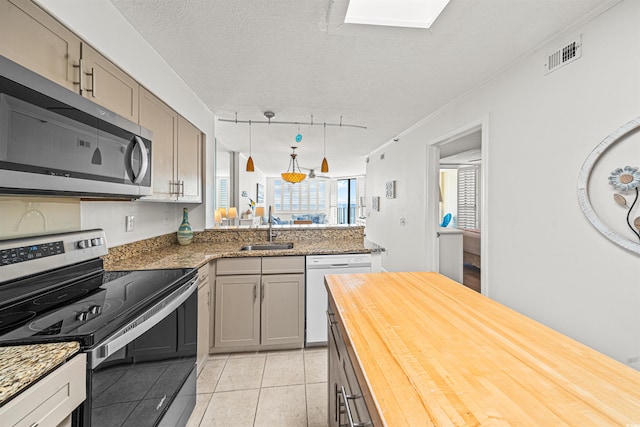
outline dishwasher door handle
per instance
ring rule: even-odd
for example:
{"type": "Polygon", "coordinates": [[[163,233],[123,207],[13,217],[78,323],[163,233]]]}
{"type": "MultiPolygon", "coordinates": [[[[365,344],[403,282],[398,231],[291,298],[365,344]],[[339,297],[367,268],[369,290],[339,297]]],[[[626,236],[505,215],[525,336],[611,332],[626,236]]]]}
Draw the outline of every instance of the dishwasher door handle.
{"type": "Polygon", "coordinates": [[[332,264],[329,266],[327,267],[332,268],[342,268],[349,267],[349,264],[347,263],[343,263],[345,264],[332,264]]]}

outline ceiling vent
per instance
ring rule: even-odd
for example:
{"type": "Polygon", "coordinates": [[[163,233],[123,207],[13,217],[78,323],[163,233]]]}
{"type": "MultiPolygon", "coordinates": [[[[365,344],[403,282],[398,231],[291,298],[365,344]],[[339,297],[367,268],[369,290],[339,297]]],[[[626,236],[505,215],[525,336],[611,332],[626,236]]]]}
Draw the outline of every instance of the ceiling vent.
{"type": "Polygon", "coordinates": [[[553,51],[547,55],[547,61],[545,65],[545,74],[548,74],[580,58],[582,53],[582,36],[580,35],[559,49],[553,51]]]}

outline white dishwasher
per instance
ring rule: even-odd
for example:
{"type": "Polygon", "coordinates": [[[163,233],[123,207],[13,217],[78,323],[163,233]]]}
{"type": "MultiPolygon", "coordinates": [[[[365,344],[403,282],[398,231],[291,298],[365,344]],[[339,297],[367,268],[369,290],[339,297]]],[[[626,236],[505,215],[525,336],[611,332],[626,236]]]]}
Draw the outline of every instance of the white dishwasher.
{"type": "Polygon", "coordinates": [[[322,255],[306,256],[306,335],[305,346],[327,345],[327,326],[326,313],[328,301],[328,297],[323,277],[328,274],[340,274],[371,273],[371,254],[322,255]]]}

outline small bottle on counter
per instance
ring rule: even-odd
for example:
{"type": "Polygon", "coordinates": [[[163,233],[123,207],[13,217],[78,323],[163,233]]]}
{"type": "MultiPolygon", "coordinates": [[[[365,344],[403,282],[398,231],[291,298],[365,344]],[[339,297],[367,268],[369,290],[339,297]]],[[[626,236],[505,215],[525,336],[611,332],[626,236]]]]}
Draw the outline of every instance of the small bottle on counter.
{"type": "Polygon", "coordinates": [[[183,220],[178,229],[177,234],[177,238],[180,245],[188,245],[192,242],[193,238],[193,231],[191,226],[188,220],[188,209],[184,207],[183,212],[183,220]]]}

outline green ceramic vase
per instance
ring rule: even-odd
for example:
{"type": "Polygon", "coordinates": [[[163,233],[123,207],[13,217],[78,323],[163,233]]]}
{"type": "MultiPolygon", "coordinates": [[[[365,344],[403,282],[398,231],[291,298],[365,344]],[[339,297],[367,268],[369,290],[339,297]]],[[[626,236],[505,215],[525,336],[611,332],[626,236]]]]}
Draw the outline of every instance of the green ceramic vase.
{"type": "Polygon", "coordinates": [[[178,229],[177,233],[177,237],[179,244],[183,245],[187,245],[191,243],[193,239],[193,231],[191,226],[188,220],[188,209],[184,207],[183,212],[183,220],[178,229]]]}

